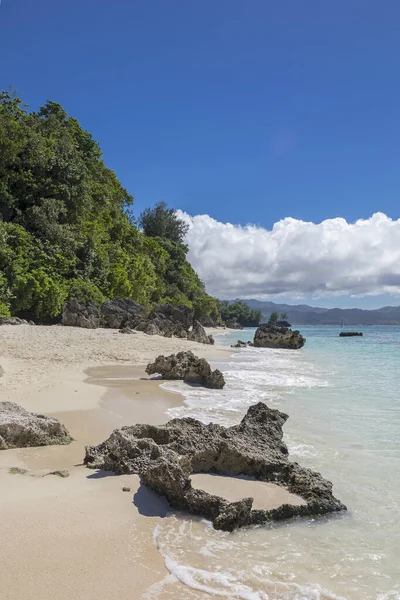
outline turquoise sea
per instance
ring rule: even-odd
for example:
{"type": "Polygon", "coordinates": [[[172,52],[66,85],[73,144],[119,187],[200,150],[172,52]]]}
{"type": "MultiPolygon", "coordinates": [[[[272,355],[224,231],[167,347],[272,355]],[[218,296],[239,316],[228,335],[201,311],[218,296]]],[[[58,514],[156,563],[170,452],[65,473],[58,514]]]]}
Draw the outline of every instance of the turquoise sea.
{"type": "MultiPolygon", "coordinates": [[[[237,423],[250,405],[260,400],[287,413],[290,417],[284,428],[291,459],[319,471],[333,482],[335,495],[348,506],[348,513],[322,518],[290,521],[283,524],[238,531],[233,534],[214,531],[206,521],[176,516],[164,520],[155,532],[155,541],[172,576],[187,585],[187,598],[217,597],[252,600],[400,600],[400,395],[399,391],[400,345],[400,327],[365,327],[361,338],[339,338],[340,329],[333,327],[299,327],[308,340],[301,351],[258,349],[249,348],[234,354],[219,366],[226,376],[227,384],[223,391],[210,391],[173,384],[173,388],[185,392],[185,405],[170,411],[170,416],[193,416],[206,422],[213,421],[228,425],[237,423]]],[[[239,339],[251,340],[255,331],[250,329],[217,336],[216,343],[227,346],[239,339]]],[[[173,586],[170,581],[167,586],[173,599],[173,586]]]]}

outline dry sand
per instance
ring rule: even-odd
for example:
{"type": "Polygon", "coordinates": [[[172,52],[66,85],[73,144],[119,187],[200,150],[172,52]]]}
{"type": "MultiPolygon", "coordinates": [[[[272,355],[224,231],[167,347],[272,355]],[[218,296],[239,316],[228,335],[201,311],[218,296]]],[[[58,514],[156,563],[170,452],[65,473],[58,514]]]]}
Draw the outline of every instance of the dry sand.
{"type": "MultiPolygon", "coordinates": [[[[165,410],[182,402],[182,397],[160,388],[159,381],[147,379],[142,366],[159,354],[191,349],[199,355],[214,359],[227,355],[225,350],[184,341],[142,334],[122,335],[111,330],[87,330],[61,327],[1,326],[0,331],[0,364],[6,372],[0,379],[0,399],[16,402],[30,410],[57,416],[68,428],[75,441],[69,445],[0,451],[0,535],[2,554],[0,565],[0,597],[9,600],[111,600],[148,598],[145,592],[169,575],[153,541],[154,526],[168,512],[164,501],[141,487],[137,476],[115,476],[88,470],[82,464],[85,445],[98,443],[106,438],[114,428],[137,422],[160,424],[166,420],[165,410]],[[64,479],[47,473],[57,469],[68,469],[70,476],[64,479]],[[24,475],[8,473],[11,466],[28,470],[24,475]],[[124,485],[132,488],[130,493],[121,492],[124,485]]],[[[255,494],[261,502],[263,483],[196,474],[194,484],[232,499],[255,494]]],[[[157,598],[183,600],[194,597],[181,583],[175,583],[171,595],[163,592],[157,598]]],[[[270,488],[261,503],[265,508],[274,497],[270,488]]]]}

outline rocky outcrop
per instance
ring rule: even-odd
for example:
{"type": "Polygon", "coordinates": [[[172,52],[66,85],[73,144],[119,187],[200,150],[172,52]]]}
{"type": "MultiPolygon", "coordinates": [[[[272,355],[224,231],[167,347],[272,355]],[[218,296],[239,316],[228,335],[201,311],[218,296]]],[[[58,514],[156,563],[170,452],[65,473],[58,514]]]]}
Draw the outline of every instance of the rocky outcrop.
{"type": "Polygon", "coordinates": [[[234,329],[242,330],[244,328],[236,321],[226,321],[225,325],[226,325],[227,328],[234,329]]]}
{"type": "Polygon", "coordinates": [[[213,371],[207,361],[203,358],[198,358],[190,351],[170,355],[166,357],[162,355],[158,356],[154,362],[147,365],[146,369],[146,373],[150,375],[155,374],[160,374],[163,379],[174,380],[182,380],[187,383],[198,384],[208,388],[221,389],[225,386],[225,381],[221,372],[217,369],[213,371]]]}
{"type": "Polygon", "coordinates": [[[254,347],[270,348],[293,349],[299,349],[303,347],[306,341],[306,340],[297,330],[293,331],[285,327],[280,327],[272,325],[264,324],[257,328],[254,338],[254,347]]]}
{"type": "Polygon", "coordinates": [[[254,346],[253,342],[247,342],[240,340],[238,340],[235,344],[231,344],[231,347],[234,348],[245,348],[249,346],[254,346]]]}
{"type": "Polygon", "coordinates": [[[0,326],[3,325],[24,325],[33,324],[32,322],[28,322],[27,320],[16,317],[0,317],[0,326]]]}
{"type": "Polygon", "coordinates": [[[144,307],[141,305],[128,298],[117,297],[112,300],[103,302],[101,309],[101,321],[103,326],[116,329],[120,329],[126,327],[133,328],[140,322],[144,307]]]}
{"type": "Polygon", "coordinates": [[[363,336],[363,334],[362,332],[346,331],[342,331],[341,333],[340,331],[339,337],[350,337],[359,336],[363,336]]]}
{"type": "Polygon", "coordinates": [[[209,328],[213,328],[217,327],[217,324],[216,323],[210,315],[205,315],[201,317],[200,316],[199,320],[201,324],[205,327],[209,328]]]}
{"type": "Polygon", "coordinates": [[[151,320],[157,318],[166,319],[170,321],[175,324],[180,324],[184,330],[188,331],[191,326],[192,326],[194,314],[194,310],[186,305],[180,305],[176,306],[169,304],[159,305],[150,313],[148,318],[151,320]]]}
{"type": "Polygon", "coordinates": [[[278,320],[276,324],[277,326],[282,327],[290,328],[291,326],[291,324],[286,320],[278,320]]]}
{"type": "Polygon", "coordinates": [[[331,483],[316,472],[289,461],[287,448],[283,440],[282,427],[288,417],[283,412],[269,408],[261,402],[251,407],[238,425],[227,428],[211,423],[206,425],[192,418],[175,419],[161,426],[136,425],[115,430],[106,441],[97,446],[87,446],[84,462],[88,467],[109,470],[119,474],[139,473],[143,483],[165,497],[173,508],[184,510],[211,520],[215,528],[231,531],[238,527],[298,516],[323,514],[347,509],[344,505],[333,496],[331,483]],[[307,504],[301,505],[284,504],[275,510],[252,510],[252,497],[231,503],[223,498],[192,488],[190,476],[193,472],[207,472],[233,476],[244,475],[283,486],[289,491],[302,497],[307,504]]]}
{"type": "Polygon", "coordinates": [[[64,304],[61,324],[65,326],[82,327],[80,328],[94,329],[100,326],[100,312],[97,306],[91,303],[84,303],[79,301],[75,298],[71,298],[64,304]]]}
{"type": "Polygon", "coordinates": [[[69,444],[72,440],[66,428],[57,419],[38,414],[32,413],[17,404],[10,402],[0,402],[0,449],[4,449],[24,447],[63,444],[69,444]]]}
{"type": "Polygon", "coordinates": [[[204,328],[199,321],[195,320],[193,324],[193,328],[189,332],[187,337],[189,341],[194,341],[199,343],[208,344],[214,344],[214,340],[213,340],[212,336],[208,336],[204,328]]]}
{"type": "Polygon", "coordinates": [[[188,331],[192,324],[194,311],[190,308],[184,305],[175,306],[167,304],[165,305],[158,305],[155,310],[137,324],[136,329],[150,335],[160,335],[166,337],[176,337],[185,339],[188,335],[188,331]]]}

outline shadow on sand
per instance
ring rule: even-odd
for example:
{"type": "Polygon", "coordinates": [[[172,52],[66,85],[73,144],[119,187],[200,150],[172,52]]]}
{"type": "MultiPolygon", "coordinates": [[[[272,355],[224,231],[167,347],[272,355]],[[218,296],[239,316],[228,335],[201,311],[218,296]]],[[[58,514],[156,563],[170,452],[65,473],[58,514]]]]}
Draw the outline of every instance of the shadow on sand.
{"type": "Polygon", "coordinates": [[[137,491],[133,497],[133,503],[136,507],[141,515],[151,517],[159,517],[163,518],[167,516],[167,514],[171,512],[171,509],[165,499],[159,496],[149,488],[141,484],[137,491]]]}

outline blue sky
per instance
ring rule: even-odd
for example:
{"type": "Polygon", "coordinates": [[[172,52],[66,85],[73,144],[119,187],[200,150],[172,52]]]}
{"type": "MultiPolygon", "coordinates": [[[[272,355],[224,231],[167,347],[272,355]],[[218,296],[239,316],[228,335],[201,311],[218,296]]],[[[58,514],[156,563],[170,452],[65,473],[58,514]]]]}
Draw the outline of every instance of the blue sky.
{"type": "MultiPolygon", "coordinates": [[[[340,0],[333,2],[306,0],[120,0],[3,0],[0,7],[0,88],[10,85],[34,108],[48,99],[60,102],[101,144],[105,159],[135,198],[137,212],[161,199],[192,215],[206,213],[218,221],[245,225],[250,222],[269,229],[284,216],[316,223],[340,216],[350,222],[381,211],[393,219],[399,219],[400,155],[400,1],[340,0]]],[[[381,304],[376,298],[364,300],[368,304],[381,304]]]]}

